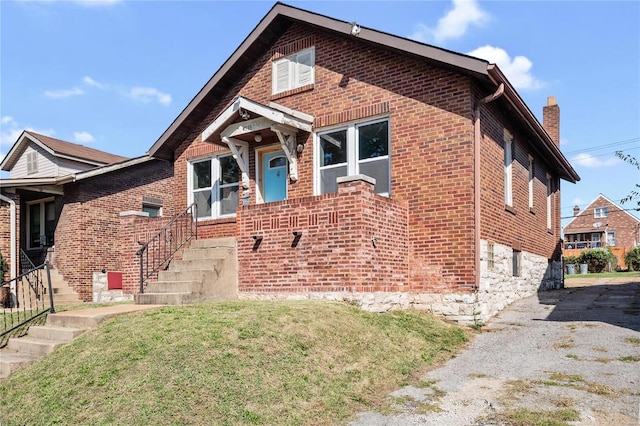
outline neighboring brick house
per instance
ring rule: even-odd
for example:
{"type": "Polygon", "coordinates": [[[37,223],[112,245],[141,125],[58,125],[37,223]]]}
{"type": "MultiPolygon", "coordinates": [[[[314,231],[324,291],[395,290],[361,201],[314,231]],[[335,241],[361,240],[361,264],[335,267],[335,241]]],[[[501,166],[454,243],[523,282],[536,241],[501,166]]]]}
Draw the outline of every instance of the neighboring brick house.
{"type": "Polygon", "coordinates": [[[543,112],[544,128],[496,65],[475,58],[277,3],[149,150],[148,156],[173,162],[173,201],[177,212],[194,202],[198,207],[198,237],[237,237],[238,293],[241,298],[314,298],[349,299],[371,310],[413,305],[458,320],[486,319],[517,298],[562,285],[560,213],[560,179],[575,183],[580,178],[559,150],[559,108],[552,97],[543,112]]]}
{"type": "Polygon", "coordinates": [[[597,198],[581,211],[578,206],[574,207],[573,212],[574,216],[567,224],[564,229],[564,256],[579,256],[583,250],[593,248],[610,247],[618,259],[618,267],[626,268],[624,258],[628,250],[640,245],[640,220],[601,193],[597,198]]]}
{"type": "Polygon", "coordinates": [[[20,255],[21,250],[35,265],[40,265],[47,257],[84,301],[92,301],[93,273],[103,270],[119,271],[125,258],[125,262],[135,262],[135,249],[123,255],[121,230],[122,212],[129,211],[147,212],[154,216],[161,211],[167,216],[174,215],[171,201],[166,194],[166,187],[170,185],[173,175],[172,164],[145,156],[130,159],[35,133],[25,130],[0,164],[0,169],[10,173],[9,178],[0,181],[0,250],[11,266],[10,277],[16,277],[23,270],[29,268],[28,264],[20,255]]]}

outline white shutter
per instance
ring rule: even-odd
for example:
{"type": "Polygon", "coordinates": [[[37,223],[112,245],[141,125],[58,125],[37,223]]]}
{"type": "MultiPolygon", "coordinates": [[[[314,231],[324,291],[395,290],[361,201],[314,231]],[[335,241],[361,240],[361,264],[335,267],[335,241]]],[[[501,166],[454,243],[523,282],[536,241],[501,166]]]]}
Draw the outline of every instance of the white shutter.
{"type": "Polygon", "coordinates": [[[299,87],[314,83],[314,49],[309,49],[301,52],[297,55],[297,77],[296,86],[299,87]]]}
{"type": "Polygon", "coordinates": [[[285,58],[273,63],[274,68],[273,85],[273,93],[278,93],[290,89],[290,63],[289,59],[285,58]]]}

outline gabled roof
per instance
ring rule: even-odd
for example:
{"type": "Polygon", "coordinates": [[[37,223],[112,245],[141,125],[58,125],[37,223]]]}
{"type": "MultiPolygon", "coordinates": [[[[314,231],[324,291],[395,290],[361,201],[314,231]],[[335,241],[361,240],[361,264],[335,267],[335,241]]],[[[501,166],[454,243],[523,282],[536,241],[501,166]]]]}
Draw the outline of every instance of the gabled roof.
{"type": "MultiPolygon", "coordinates": [[[[585,212],[594,208],[593,205],[600,199],[604,199],[608,204],[617,208],[622,212],[623,212],[640,224],[640,220],[635,216],[627,211],[622,207],[602,194],[600,194],[581,211],[577,215],[570,219],[564,227],[564,231],[565,230],[570,227],[573,221],[579,217],[585,212]]],[[[579,232],[584,231],[580,229],[576,229],[571,231],[571,233],[579,232]]]]}
{"type": "Polygon", "coordinates": [[[43,135],[30,131],[24,131],[21,135],[0,164],[0,170],[9,171],[13,167],[29,144],[34,143],[52,155],[56,157],[83,163],[97,167],[120,162],[128,159],[118,155],[112,154],[92,148],[43,135]]]}
{"type": "MultiPolygon", "coordinates": [[[[191,101],[148,151],[148,155],[167,160],[173,160],[173,153],[182,142],[218,104],[245,71],[251,67],[256,58],[261,56],[293,23],[301,23],[330,32],[341,37],[352,37],[353,23],[343,21],[283,4],[278,1],[221,67],[191,101]]],[[[570,164],[497,66],[488,63],[487,61],[368,28],[360,27],[356,38],[361,42],[400,54],[419,58],[436,66],[443,67],[475,78],[487,88],[488,93],[493,93],[502,82],[505,86],[504,96],[496,101],[521,120],[526,128],[542,141],[539,151],[556,170],[563,179],[576,183],[580,178],[570,164]]]]}

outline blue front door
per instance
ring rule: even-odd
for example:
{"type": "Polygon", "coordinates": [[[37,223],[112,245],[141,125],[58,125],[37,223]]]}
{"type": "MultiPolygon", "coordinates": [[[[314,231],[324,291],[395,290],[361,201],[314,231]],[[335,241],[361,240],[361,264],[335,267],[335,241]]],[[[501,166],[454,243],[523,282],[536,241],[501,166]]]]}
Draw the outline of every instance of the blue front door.
{"type": "Polygon", "coordinates": [[[263,189],[264,203],[269,202],[278,201],[286,199],[287,160],[283,151],[278,151],[263,155],[262,167],[264,179],[263,184],[263,189]]]}

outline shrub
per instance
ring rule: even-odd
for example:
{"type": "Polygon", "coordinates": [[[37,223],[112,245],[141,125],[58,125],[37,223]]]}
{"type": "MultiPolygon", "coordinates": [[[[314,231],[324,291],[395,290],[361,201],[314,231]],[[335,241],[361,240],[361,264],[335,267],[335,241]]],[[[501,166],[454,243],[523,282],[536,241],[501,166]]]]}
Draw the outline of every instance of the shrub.
{"type": "Polygon", "coordinates": [[[9,267],[1,252],[0,253],[0,281],[4,281],[4,278],[5,274],[9,269],[9,267]]]}
{"type": "Polygon", "coordinates": [[[564,261],[565,265],[572,264],[577,264],[578,262],[578,257],[574,256],[566,256],[568,257],[564,257],[564,261]]]}
{"type": "Polygon", "coordinates": [[[596,248],[594,249],[588,249],[583,251],[580,255],[578,259],[580,263],[586,263],[590,272],[598,273],[603,271],[615,257],[612,252],[610,248],[596,248]]]}
{"type": "Polygon", "coordinates": [[[627,252],[625,256],[625,262],[630,271],[640,271],[640,245],[627,252]]]}

